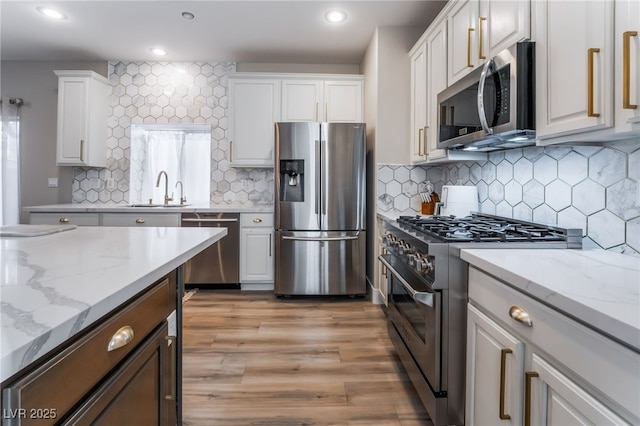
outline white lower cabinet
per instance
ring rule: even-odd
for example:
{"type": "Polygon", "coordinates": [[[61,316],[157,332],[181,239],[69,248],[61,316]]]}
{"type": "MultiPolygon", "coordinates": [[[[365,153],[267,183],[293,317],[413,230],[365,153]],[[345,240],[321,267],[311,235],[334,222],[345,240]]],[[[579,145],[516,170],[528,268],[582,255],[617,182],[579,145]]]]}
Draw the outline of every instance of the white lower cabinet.
{"type": "Polygon", "coordinates": [[[29,224],[45,224],[49,225],[58,224],[74,224],[80,226],[98,226],[100,223],[100,217],[99,213],[89,213],[81,212],[83,213],[55,212],[37,213],[31,212],[29,215],[29,224]]]}
{"type": "Polygon", "coordinates": [[[263,289],[273,289],[274,271],[274,243],[273,214],[264,214],[244,213],[240,215],[240,279],[242,288],[245,290],[246,284],[255,289],[255,284],[264,284],[263,289]]]}
{"type": "Polygon", "coordinates": [[[640,354],[622,345],[516,290],[474,267],[469,268],[469,297],[467,325],[466,425],[508,425],[512,424],[562,426],[579,424],[604,425],[640,424],[640,354]]]}

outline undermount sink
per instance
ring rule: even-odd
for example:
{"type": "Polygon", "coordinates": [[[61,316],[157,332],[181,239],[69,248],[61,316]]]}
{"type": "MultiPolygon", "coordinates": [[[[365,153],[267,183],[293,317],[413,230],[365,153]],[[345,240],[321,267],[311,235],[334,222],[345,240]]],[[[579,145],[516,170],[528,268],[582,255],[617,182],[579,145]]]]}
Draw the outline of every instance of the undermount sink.
{"type": "Polygon", "coordinates": [[[148,207],[152,208],[159,207],[168,208],[181,207],[185,207],[191,205],[189,204],[157,204],[142,203],[138,204],[129,204],[128,207],[137,208],[141,208],[148,207]]]}

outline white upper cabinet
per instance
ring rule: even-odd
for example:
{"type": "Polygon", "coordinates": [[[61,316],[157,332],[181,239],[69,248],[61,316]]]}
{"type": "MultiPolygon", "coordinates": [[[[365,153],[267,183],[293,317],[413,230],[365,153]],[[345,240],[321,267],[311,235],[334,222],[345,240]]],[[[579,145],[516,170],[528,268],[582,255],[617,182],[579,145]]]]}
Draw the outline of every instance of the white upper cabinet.
{"type": "Polygon", "coordinates": [[[363,81],[336,80],[324,81],[324,100],[325,108],[323,121],[330,122],[363,122],[363,81]]]}
{"type": "Polygon", "coordinates": [[[410,130],[411,147],[410,158],[412,163],[422,162],[426,160],[425,139],[424,133],[427,125],[427,48],[425,40],[417,43],[409,53],[411,66],[411,103],[410,130]]]}
{"type": "Polygon", "coordinates": [[[107,155],[106,149],[108,97],[110,93],[110,86],[108,80],[102,76],[92,71],[65,70],[63,71],[54,71],[58,78],[57,152],[57,165],[65,166],[105,167],[107,155]]]}
{"type": "Polygon", "coordinates": [[[484,0],[464,0],[456,2],[447,15],[449,44],[448,57],[448,84],[450,85],[457,81],[498,53],[518,42],[529,38],[531,33],[530,18],[530,1],[484,0]]]}
{"type": "Polygon", "coordinates": [[[613,102],[612,98],[613,76],[613,2],[602,1],[567,2],[548,0],[534,1],[535,14],[536,68],[536,102],[537,106],[536,131],[538,139],[613,126],[613,102]]]}
{"type": "Polygon", "coordinates": [[[603,0],[579,2],[564,2],[541,0],[533,3],[535,16],[536,68],[537,138],[540,145],[570,142],[583,142],[622,139],[640,136],[640,111],[636,106],[640,97],[640,5],[637,0],[603,0]]]}
{"type": "Polygon", "coordinates": [[[362,81],[360,77],[353,80],[329,80],[304,78],[286,79],[282,81],[282,121],[356,122],[363,122],[363,89],[362,81]]]}
{"type": "Polygon", "coordinates": [[[273,167],[275,134],[274,123],[280,120],[280,79],[250,78],[229,76],[229,118],[230,122],[229,135],[229,160],[231,165],[237,167],[273,167]]]}
{"type": "Polygon", "coordinates": [[[424,137],[424,145],[426,149],[427,160],[430,162],[447,157],[448,153],[446,149],[437,149],[439,124],[438,123],[438,104],[437,97],[440,92],[447,88],[447,22],[443,21],[430,31],[427,37],[427,73],[428,77],[427,82],[427,102],[426,106],[427,114],[427,122],[424,137]]]}
{"type": "Polygon", "coordinates": [[[640,2],[636,0],[616,0],[615,5],[614,40],[614,73],[615,129],[617,134],[630,133],[640,136],[640,2]]]}
{"type": "Polygon", "coordinates": [[[322,81],[314,80],[304,80],[297,79],[293,80],[282,80],[282,121],[296,122],[321,121],[321,117],[324,111],[324,100],[323,98],[324,86],[322,81]]]}
{"type": "Polygon", "coordinates": [[[478,48],[476,33],[478,30],[478,19],[479,7],[478,0],[464,0],[455,3],[454,7],[449,13],[447,18],[448,24],[448,40],[449,44],[448,53],[448,84],[450,85],[465,76],[481,63],[478,58],[477,52],[478,48]]]}

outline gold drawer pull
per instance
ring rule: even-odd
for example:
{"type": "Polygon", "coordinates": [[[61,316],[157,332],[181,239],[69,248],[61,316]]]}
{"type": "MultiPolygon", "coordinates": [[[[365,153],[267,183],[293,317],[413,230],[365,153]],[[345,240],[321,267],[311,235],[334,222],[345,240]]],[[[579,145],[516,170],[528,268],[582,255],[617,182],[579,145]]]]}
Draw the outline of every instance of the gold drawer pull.
{"type": "Polygon", "coordinates": [[[600,52],[600,48],[588,48],[588,64],[587,75],[588,85],[587,116],[590,117],[599,117],[601,114],[594,112],[594,84],[595,86],[594,77],[594,55],[600,52]]]}
{"type": "Polygon", "coordinates": [[[532,327],[533,323],[529,315],[523,308],[516,306],[512,306],[509,311],[509,314],[511,318],[528,326],[532,327]]]}
{"type": "Polygon", "coordinates": [[[505,391],[506,361],[506,355],[512,353],[512,350],[508,348],[502,348],[501,351],[500,376],[500,380],[499,399],[500,397],[499,406],[499,418],[503,420],[507,420],[511,419],[511,416],[505,412],[505,391]]]}
{"type": "Polygon", "coordinates": [[[257,217],[253,219],[253,222],[256,223],[261,223],[262,221],[262,219],[258,217],[257,217]]]}
{"type": "Polygon", "coordinates": [[[638,105],[631,104],[630,97],[630,76],[631,72],[630,49],[630,41],[631,37],[638,37],[638,31],[628,31],[623,33],[623,109],[636,109],[638,105]]]}
{"type": "Polygon", "coordinates": [[[532,378],[536,378],[540,376],[536,371],[526,371],[525,374],[525,405],[524,426],[531,426],[531,384],[532,378]]]}
{"type": "Polygon", "coordinates": [[[145,219],[143,218],[138,218],[134,221],[136,222],[134,223],[141,224],[145,223],[145,219]]]}
{"type": "Polygon", "coordinates": [[[66,217],[61,217],[59,220],[60,223],[66,223],[70,222],[70,219],[66,217]]]}
{"type": "Polygon", "coordinates": [[[471,39],[472,33],[474,30],[474,28],[468,28],[467,41],[468,44],[467,49],[467,67],[472,68],[473,66],[472,62],[471,61],[471,39]]]}
{"type": "Polygon", "coordinates": [[[110,352],[120,348],[126,345],[132,341],[134,337],[134,333],[133,329],[129,326],[124,326],[117,331],[112,337],[108,345],[108,351],[110,352]]]}

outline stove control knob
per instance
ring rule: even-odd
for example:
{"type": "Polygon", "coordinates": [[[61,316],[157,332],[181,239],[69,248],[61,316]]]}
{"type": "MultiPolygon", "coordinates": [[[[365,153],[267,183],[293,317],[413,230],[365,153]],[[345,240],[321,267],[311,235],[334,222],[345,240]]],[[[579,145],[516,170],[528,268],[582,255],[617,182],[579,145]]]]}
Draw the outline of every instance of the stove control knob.
{"type": "Polygon", "coordinates": [[[425,270],[427,266],[427,263],[424,258],[425,257],[419,256],[418,257],[416,263],[416,269],[420,272],[426,271],[425,270]]]}
{"type": "Polygon", "coordinates": [[[416,266],[417,260],[417,256],[414,254],[410,254],[408,257],[408,264],[411,266],[416,266]]]}

